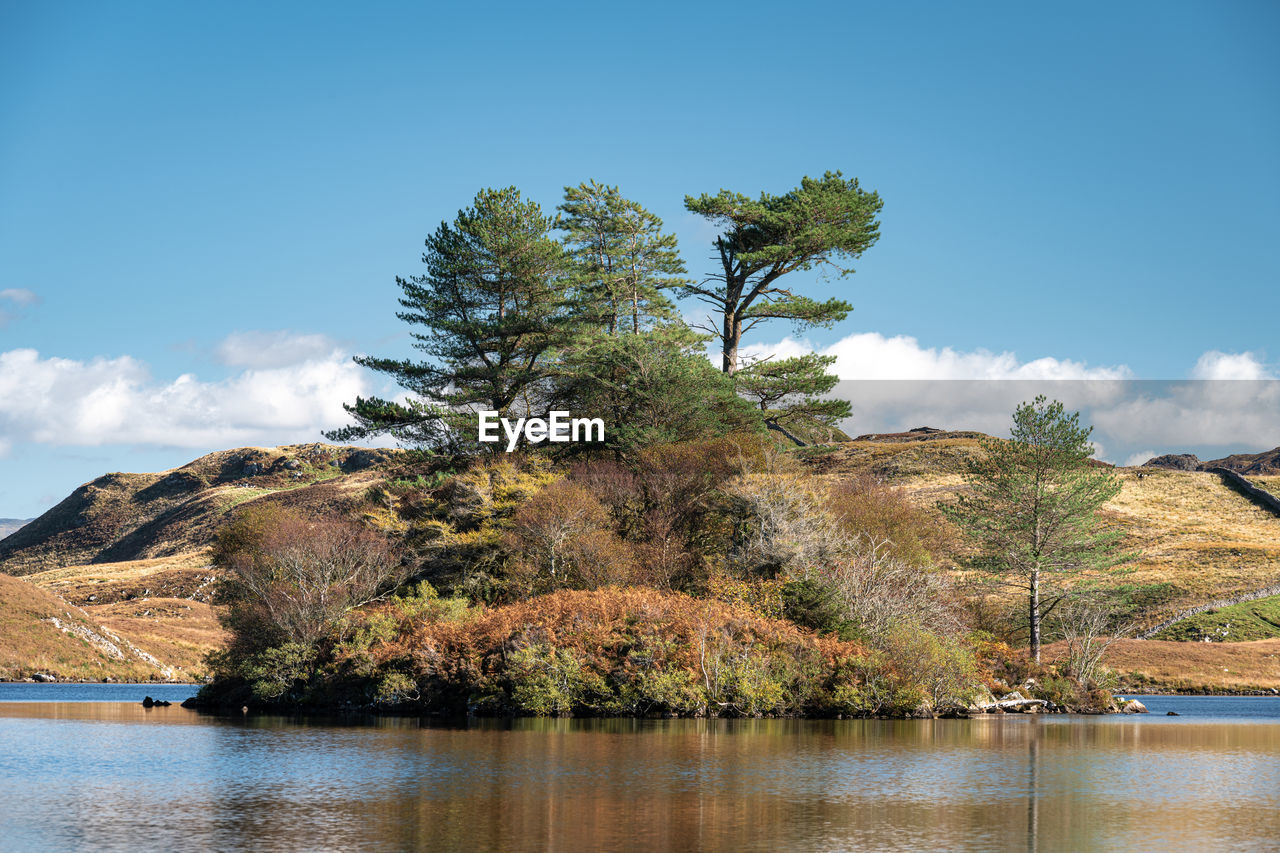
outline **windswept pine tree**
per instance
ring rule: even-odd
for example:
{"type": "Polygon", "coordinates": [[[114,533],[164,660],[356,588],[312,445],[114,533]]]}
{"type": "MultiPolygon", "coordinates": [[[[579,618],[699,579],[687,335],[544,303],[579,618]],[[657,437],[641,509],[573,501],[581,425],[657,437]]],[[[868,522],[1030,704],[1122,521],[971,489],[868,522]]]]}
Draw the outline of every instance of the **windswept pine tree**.
{"type": "Polygon", "coordinates": [[[425,241],[425,274],[396,280],[403,293],[398,318],[423,331],[413,331],[414,347],[433,357],[429,362],[358,356],[357,363],[390,376],[415,396],[406,404],[375,398],[360,398],[345,407],[358,423],[326,434],[332,439],[343,441],[385,433],[407,443],[437,447],[457,435],[449,428],[475,430],[474,411],[482,409],[521,414],[540,409],[545,390],[542,386],[554,348],[564,340],[574,319],[566,298],[570,267],[568,254],[552,234],[556,222],[534,202],[524,200],[514,187],[481,190],[470,207],[459,212],[453,223],[444,223],[425,241]]]}
{"type": "Polygon", "coordinates": [[[637,334],[655,324],[669,322],[679,315],[664,291],[686,284],[685,267],[678,253],[675,235],[663,233],[661,219],[634,201],[624,198],[617,188],[592,181],[565,189],[560,226],[565,232],[564,242],[575,262],[582,320],[611,334],[626,332],[637,334]]]}
{"type": "Polygon", "coordinates": [[[720,268],[701,283],[684,285],[682,292],[710,304],[722,315],[718,334],[722,342],[722,371],[732,374],[739,370],[739,349],[742,336],[758,324],[773,319],[790,320],[800,327],[828,326],[845,318],[852,306],[837,297],[820,302],[783,286],[778,280],[791,273],[825,267],[845,277],[854,271],[846,262],[856,258],[877,241],[879,235],[877,215],[883,205],[877,193],[861,190],[856,178],[845,180],[839,171],[825,173],[821,179],[803,178],[801,186],[783,195],[761,194],[758,200],[722,189],[717,195],[686,196],[686,209],[703,216],[724,230],[714,243],[720,268]]]}

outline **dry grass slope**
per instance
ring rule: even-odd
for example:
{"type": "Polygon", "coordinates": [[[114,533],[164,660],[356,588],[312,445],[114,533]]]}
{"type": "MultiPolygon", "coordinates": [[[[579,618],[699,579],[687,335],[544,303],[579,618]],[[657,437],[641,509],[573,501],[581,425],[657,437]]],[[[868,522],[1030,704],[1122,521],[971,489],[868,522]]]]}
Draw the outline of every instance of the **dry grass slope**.
{"type": "MultiPolygon", "coordinates": [[[[1104,662],[1118,673],[1127,690],[1139,691],[1143,689],[1196,692],[1236,692],[1280,690],[1280,639],[1235,643],[1213,643],[1123,639],[1116,641],[1108,650],[1104,662]]],[[[1045,650],[1048,656],[1060,650],[1056,645],[1045,650]]]]}
{"type": "Polygon", "coordinates": [[[206,648],[222,642],[221,632],[206,605],[187,602],[181,604],[205,609],[192,617],[189,630],[178,631],[168,625],[155,631],[145,618],[127,614],[94,614],[74,606],[54,594],[24,580],[0,575],[0,678],[21,679],[42,672],[64,680],[100,681],[105,678],[121,681],[189,680],[202,674],[200,660],[206,648]]]}
{"type": "MultiPolygon", "coordinates": [[[[1102,586],[1119,590],[1127,597],[1144,625],[1155,624],[1191,606],[1280,582],[1280,519],[1224,484],[1217,474],[1156,469],[1116,469],[1123,491],[1103,509],[1104,522],[1124,532],[1124,548],[1139,555],[1135,561],[1091,579],[1102,586]]],[[[832,449],[823,448],[801,454],[812,470],[835,481],[868,472],[904,489],[919,504],[930,507],[952,499],[963,489],[966,462],[981,451],[976,433],[935,433],[921,438],[856,440],[832,449]]],[[[1257,475],[1252,479],[1271,482],[1271,478],[1257,475]]]]}

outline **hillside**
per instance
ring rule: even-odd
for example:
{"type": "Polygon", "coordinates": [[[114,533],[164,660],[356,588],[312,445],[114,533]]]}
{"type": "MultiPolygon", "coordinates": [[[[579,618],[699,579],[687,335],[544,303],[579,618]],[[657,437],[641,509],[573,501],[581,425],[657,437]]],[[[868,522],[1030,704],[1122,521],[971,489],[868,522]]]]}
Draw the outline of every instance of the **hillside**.
{"type": "Polygon", "coordinates": [[[82,486],[50,510],[0,542],[0,573],[22,575],[74,565],[123,562],[179,555],[206,547],[233,508],[250,501],[263,500],[322,510],[340,511],[385,475],[379,472],[402,455],[399,451],[310,444],[268,448],[244,448],[209,454],[177,469],[153,474],[109,473],[82,486]]]}
{"type": "Polygon", "coordinates": [[[203,674],[201,658],[207,650],[221,645],[225,639],[208,605],[169,599],[151,599],[131,605],[115,605],[116,612],[86,611],[23,579],[0,575],[0,679],[19,679],[41,674],[64,680],[101,681],[191,680],[203,674]]]}
{"type": "MultiPolygon", "coordinates": [[[[1104,522],[1124,532],[1123,549],[1138,553],[1134,562],[1090,579],[1115,593],[1129,607],[1131,616],[1143,627],[1153,625],[1191,606],[1280,583],[1280,518],[1225,484],[1216,473],[1158,468],[1118,468],[1122,491],[1103,508],[1104,522]]],[[[953,499],[963,489],[966,461],[981,453],[979,433],[923,430],[897,434],[861,436],[850,443],[799,451],[813,472],[837,480],[868,474],[904,489],[917,502],[930,507],[953,499]]],[[[1258,485],[1275,487],[1275,479],[1266,476],[1253,476],[1258,485]]]]}
{"type": "MultiPolygon", "coordinates": [[[[108,474],[82,486],[49,511],[0,543],[0,572],[22,576],[22,584],[5,577],[6,654],[0,674],[62,668],[59,672],[146,678],[166,668],[187,674],[200,671],[202,655],[225,641],[209,599],[214,575],[205,550],[235,508],[254,501],[282,503],[324,513],[349,514],[369,512],[368,495],[376,486],[409,473],[404,452],[312,444],[269,448],[245,448],[210,454],[177,469],[153,474],[108,474]],[[149,665],[144,658],[102,659],[89,639],[68,651],[68,635],[48,620],[57,613],[70,614],[101,636],[113,635],[144,650],[159,663],[149,665]]],[[[1104,508],[1104,521],[1123,532],[1125,548],[1138,554],[1133,562],[1086,580],[1111,593],[1139,629],[1153,626],[1191,607],[1280,584],[1280,518],[1228,487],[1218,475],[1196,470],[1145,467],[1115,469],[1123,490],[1104,508]]],[[[981,433],[922,429],[904,433],[872,435],[793,451],[813,474],[836,482],[869,475],[899,487],[916,503],[929,508],[953,499],[963,489],[966,464],[980,452],[981,433]]],[[[1160,633],[1160,639],[1268,640],[1279,636],[1273,601],[1261,601],[1240,610],[1211,611],[1160,633]]],[[[1274,490],[1280,475],[1249,473],[1251,481],[1274,490]]],[[[450,490],[428,490],[429,500],[452,500],[450,490]]],[[[1174,684],[1188,675],[1162,673],[1156,680],[1174,684]]],[[[1251,685],[1268,686],[1273,680],[1258,671],[1251,685]]],[[[1140,672],[1141,659],[1126,665],[1126,672],[1140,672]]],[[[954,566],[955,552],[944,556],[944,565],[954,566]]],[[[402,510],[420,498],[401,498],[402,510]]]]}
{"type": "Polygon", "coordinates": [[[1202,461],[1192,454],[1174,454],[1155,457],[1144,464],[1148,466],[1181,470],[1208,471],[1218,467],[1234,471],[1248,477],[1256,476],[1273,477],[1280,475],[1280,446],[1271,450],[1253,454],[1233,454],[1216,460],[1202,461]]]}
{"type": "Polygon", "coordinates": [[[80,487],[52,509],[0,542],[0,626],[0,678],[28,677],[39,671],[59,678],[135,680],[201,678],[204,656],[227,641],[210,598],[214,579],[206,549],[233,509],[253,501],[276,502],[323,512],[346,512],[362,500],[367,489],[383,480],[402,454],[397,451],[310,444],[267,448],[244,448],[209,454],[179,468],[152,474],[110,473],[80,487]]]}

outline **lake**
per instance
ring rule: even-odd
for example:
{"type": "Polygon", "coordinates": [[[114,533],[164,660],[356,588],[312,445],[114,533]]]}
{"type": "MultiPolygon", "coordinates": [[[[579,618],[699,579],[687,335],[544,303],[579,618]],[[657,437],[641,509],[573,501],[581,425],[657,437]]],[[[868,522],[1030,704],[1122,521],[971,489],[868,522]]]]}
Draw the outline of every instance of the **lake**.
{"type": "Polygon", "coordinates": [[[177,707],[143,709],[143,695],[179,701],[195,689],[178,685],[0,685],[0,848],[18,850],[139,850],[751,850],[1276,850],[1280,837],[1280,698],[1142,697],[1153,714],[1135,717],[995,716],[971,720],[882,721],[707,720],[479,720],[451,725],[399,718],[346,722],[278,717],[212,717],[177,707]]]}

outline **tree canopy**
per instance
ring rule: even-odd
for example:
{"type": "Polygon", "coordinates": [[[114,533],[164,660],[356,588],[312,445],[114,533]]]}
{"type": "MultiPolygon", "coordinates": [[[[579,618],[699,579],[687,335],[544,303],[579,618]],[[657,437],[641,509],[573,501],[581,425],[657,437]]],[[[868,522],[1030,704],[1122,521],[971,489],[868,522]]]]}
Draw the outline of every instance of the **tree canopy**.
{"type": "Polygon", "coordinates": [[[809,355],[784,359],[759,361],[739,371],[734,377],[738,392],[758,406],[766,426],[782,433],[799,445],[807,443],[795,433],[808,432],[815,426],[833,428],[841,420],[851,415],[851,404],[846,400],[826,398],[820,396],[831,391],[839,380],[837,376],[827,373],[826,369],[836,361],[835,356],[809,355]]]}
{"type": "Polygon", "coordinates": [[[430,446],[450,440],[450,425],[463,429],[460,417],[479,409],[526,414],[541,407],[539,381],[545,378],[553,349],[565,339],[573,321],[566,290],[571,271],[569,257],[560,243],[551,236],[555,221],[513,187],[481,190],[470,207],[459,212],[453,223],[442,223],[426,241],[425,274],[396,280],[403,293],[397,318],[424,331],[413,331],[414,346],[434,358],[428,362],[361,356],[356,362],[390,376],[419,399],[405,405],[376,398],[359,400],[345,408],[355,417],[358,425],[328,434],[342,441],[387,431],[398,438],[430,446]]]}
{"type": "Polygon", "coordinates": [[[1059,582],[1069,573],[1112,566],[1127,559],[1116,552],[1119,534],[1102,529],[1097,511],[1121,490],[1120,482],[1108,469],[1095,467],[1091,462],[1090,428],[1079,426],[1079,413],[1066,414],[1062,403],[1040,396],[1019,406],[1014,413],[1010,441],[989,438],[982,441],[983,454],[971,460],[966,478],[970,491],[944,510],[979,547],[971,562],[972,566],[998,575],[1004,583],[1026,594],[1031,655],[1039,662],[1042,620],[1062,599],[1062,588],[1051,589],[1048,596],[1042,586],[1046,581],[1059,582]]]}
{"type": "Polygon", "coordinates": [[[610,335],[625,331],[635,334],[655,323],[677,320],[678,312],[663,291],[685,284],[685,267],[678,252],[676,236],[662,232],[662,220],[637,203],[623,197],[617,188],[592,181],[565,188],[565,198],[559,208],[563,215],[558,226],[565,232],[565,243],[576,264],[580,319],[592,326],[604,328],[610,335]]]}
{"type": "Polygon", "coordinates": [[[759,199],[722,189],[717,195],[686,196],[685,207],[724,229],[714,243],[720,268],[701,283],[684,285],[681,291],[714,306],[722,318],[717,332],[722,344],[722,370],[731,374],[738,370],[741,337],[759,323],[774,319],[790,320],[800,327],[827,326],[846,317],[852,306],[837,297],[820,302],[783,286],[778,280],[790,273],[824,267],[843,277],[855,271],[847,264],[875,243],[879,236],[878,214],[883,205],[877,193],[861,190],[857,179],[845,179],[839,171],[825,173],[821,179],[802,178],[801,186],[783,195],[761,194],[759,199]]]}

